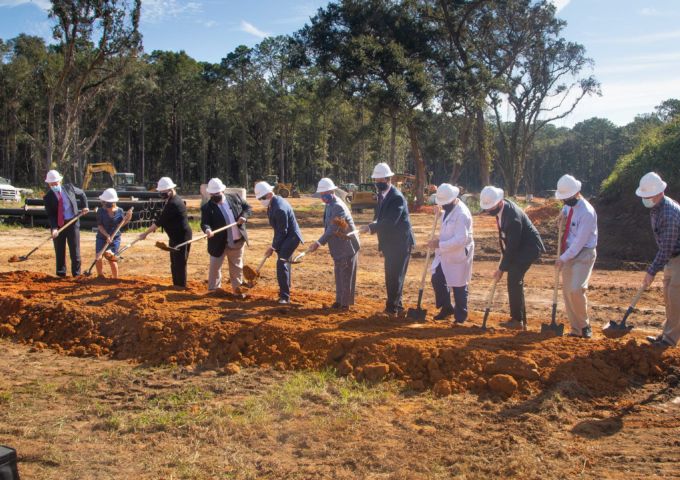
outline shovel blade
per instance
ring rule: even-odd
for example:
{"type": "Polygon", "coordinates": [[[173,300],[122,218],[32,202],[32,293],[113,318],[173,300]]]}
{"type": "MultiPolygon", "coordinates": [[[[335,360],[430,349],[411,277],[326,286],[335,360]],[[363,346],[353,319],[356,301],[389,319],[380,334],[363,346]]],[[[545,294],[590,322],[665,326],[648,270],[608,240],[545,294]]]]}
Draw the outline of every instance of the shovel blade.
{"type": "Polygon", "coordinates": [[[177,249],[173,247],[170,247],[163,242],[157,241],[155,244],[156,247],[162,250],[170,252],[172,251],[176,251],[177,249]]]}
{"type": "Polygon", "coordinates": [[[420,308],[409,308],[407,312],[407,318],[416,322],[423,323],[426,321],[427,310],[420,308]]]}
{"type": "Polygon", "coordinates": [[[622,337],[628,334],[633,329],[633,325],[627,325],[622,322],[618,323],[612,320],[609,324],[602,329],[602,332],[605,337],[614,339],[622,337]]]}
{"type": "Polygon", "coordinates": [[[564,333],[564,324],[558,324],[554,322],[548,324],[541,324],[541,334],[547,335],[547,334],[561,337],[564,333]]]}
{"type": "Polygon", "coordinates": [[[25,256],[17,256],[15,255],[11,257],[8,259],[9,263],[16,263],[25,261],[29,258],[25,256]]]}

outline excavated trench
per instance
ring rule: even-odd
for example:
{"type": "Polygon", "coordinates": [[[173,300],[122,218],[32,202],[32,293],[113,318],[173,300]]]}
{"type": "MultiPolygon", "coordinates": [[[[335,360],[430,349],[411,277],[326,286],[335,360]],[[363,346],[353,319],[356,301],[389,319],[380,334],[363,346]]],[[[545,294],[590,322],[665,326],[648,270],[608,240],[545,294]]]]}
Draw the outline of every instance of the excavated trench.
{"type": "MultiPolygon", "coordinates": [[[[105,356],[148,364],[172,363],[229,371],[236,365],[284,370],[334,367],[339,374],[366,381],[398,380],[414,390],[432,389],[437,396],[468,390],[483,395],[530,397],[559,384],[576,386],[567,391],[591,399],[621,394],[625,390],[666,375],[680,363],[678,349],[657,350],[632,337],[614,340],[598,336],[591,340],[545,337],[536,332],[517,332],[498,329],[481,332],[481,315],[473,311],[468,325],[455,327],[429,319],[426,324],[413,324],[378,313],[383,305],[365,297],[348,313],[329,309],[334,299],[330,293],[295,291],[292,305],[283,307],[272,301],[277,293],[261,285],[252,290],[246,299],[238,299],[224,291],[207,293],[203,284],[193,283],[184,291],[143,278],[108,279],[74,278],[61,279],[38,273],[12,272],[0,274],[0,335],[30,345],[36,349],[50,348],[66,354],[81,356],[105,356]]],[[[494,314],[491,325],[500,319],[494,314]]]]}

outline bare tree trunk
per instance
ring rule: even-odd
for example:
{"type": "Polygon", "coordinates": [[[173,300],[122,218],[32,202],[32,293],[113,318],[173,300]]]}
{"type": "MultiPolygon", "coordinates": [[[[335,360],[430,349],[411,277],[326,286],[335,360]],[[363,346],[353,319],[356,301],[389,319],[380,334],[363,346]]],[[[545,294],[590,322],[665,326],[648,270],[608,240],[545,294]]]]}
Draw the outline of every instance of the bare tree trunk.
{"type": "Polygon", "coordinates": [[[281,127],[279,143],[279,150],[278,155],[279,159],[279,174],[281,182],[285,182],[285,148],[286,130],[287,130],[285,122],[284,122],[281,127]]]}
{"type": "Polygon", "coordinates": [[[475,108],[476,124],[476,143],[479,163],[481,187],[490,185],[490,163],[489,152],[487,146],[486,127],[483,108],[479,105],[475,108]]]}
{"type": "Polygon", "coordinates": [[[397,114],[394,112],[390,112],[391,120],[391,126],[390,149],[390,164],[391,168],[396,168],[396,146],[397,126],[398,128],[397,121],[397,114]]]}
{"type": "Polygon", "coordinates": [[[418,134],[417,129],[413,122],[409,122],[408,129],[412,150],[415,161],[416,172],[415,173],[415,183],[416,209],[424,204],[425,170],[424,162],[418,139],[418,134]]]}
{"type": "Polygon", "coordinates": [[[182,123],[181,118],[178,122],[178,136],[179,134],[178,143],[178,155],[179,161],[180,181],[180,185],[184,186],[185,182],[184,175],[183,150],[183,134],[182,123]]]}
{"type": "Polygon", "coordinates": [[[142,115],[141,128],[141,173],[142,185],[146,182],[145,159],[145,121],[142,115]]]}

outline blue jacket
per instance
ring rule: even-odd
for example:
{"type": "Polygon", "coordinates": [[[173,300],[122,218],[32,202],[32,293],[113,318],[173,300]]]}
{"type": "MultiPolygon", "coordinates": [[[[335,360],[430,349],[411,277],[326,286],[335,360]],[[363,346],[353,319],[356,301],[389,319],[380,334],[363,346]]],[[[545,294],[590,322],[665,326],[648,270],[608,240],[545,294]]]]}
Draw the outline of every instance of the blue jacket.
{"type": "MultiPolygon", "coordinates": [[[[62,186],[62,192],[69,202],[73,211],[77,215],[81,209],[88,208],[88,200],[84,192],[80,189],[68,183],[64,183],[62,186]]],[[[43,198],[44,204],[50,225],[51,229],[55,229],[59,228],[57,224],[58,222],[58,199],[55,193],[50,188],[43,198]]],[[[79,228],[79,219],[74,225],[79,228]]]]}
{"type": "Polygon", "coordinates": [[[415,243],[415,238],[412,231],[408,209],[407,201],[401,192],[392,185],[383,199],[381,194],[378,194],[378,203],[373,223],[369,225],[371,233],[377,233],[378,239],[379,251],[383,252],[396,252],[410,249],[415,243]]]}
{"type": "Polygon", "coordinates": [[[293,210],[289,203],[284,199],[275,195],[272,199],[267,211],[270,226],[274,229],[274,237],[272,243],[272,247],[278,252],[286,240],[296,235],[300,242],[304,242],[293,210]]]}
{"type": "Polygon", "coordinates": [[[357,235],[353,235],[349,237],[342,235],[350,232],[356,229],[350,210],[342,200],[334,196],[333,200],[325,206],[324,217],[324,232],[317,242],[322,245],[328,244],[331,257],[335,260],[339,260],[353,256],[359,251],[360,245],[357,235]],[[348,226],[347,230],[341,231],[340,227],[332,221],[338,217],[343,219],[347,222],[348,226]]]}

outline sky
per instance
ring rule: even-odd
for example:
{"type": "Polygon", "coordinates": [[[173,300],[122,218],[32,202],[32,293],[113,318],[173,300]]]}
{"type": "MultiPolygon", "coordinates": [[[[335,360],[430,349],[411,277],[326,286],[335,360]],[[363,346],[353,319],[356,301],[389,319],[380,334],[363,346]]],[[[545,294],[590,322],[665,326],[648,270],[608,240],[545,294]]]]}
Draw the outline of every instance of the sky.
{"type": "MultiPolygon", "coordinates": [[[[601,84],[602,96],[585,98],[570,116],[555,123],[566,128],[591,117],[607,118],[619,126],[634,120],[635,115],[653,112],[656,105],[669,98],[680,98],[680,0],[552,0],[558,10],[558,16],[568,22],[562,36],[584,45],[588,56],[594,60],[593,73],[601,84]]],[[[289,34],[302,27],[318,8],[327,4],[326,0],[143,0],[141,28],[145,51],[162,50],[183,50],[199,61],[218,62],[240,44],[254,46],[267,36],[289,34]]],[[[50,0],[0,0],[0,39],[10,39],[23,32],[50,39],[50,22],[47,18],[50,0]]]]}

